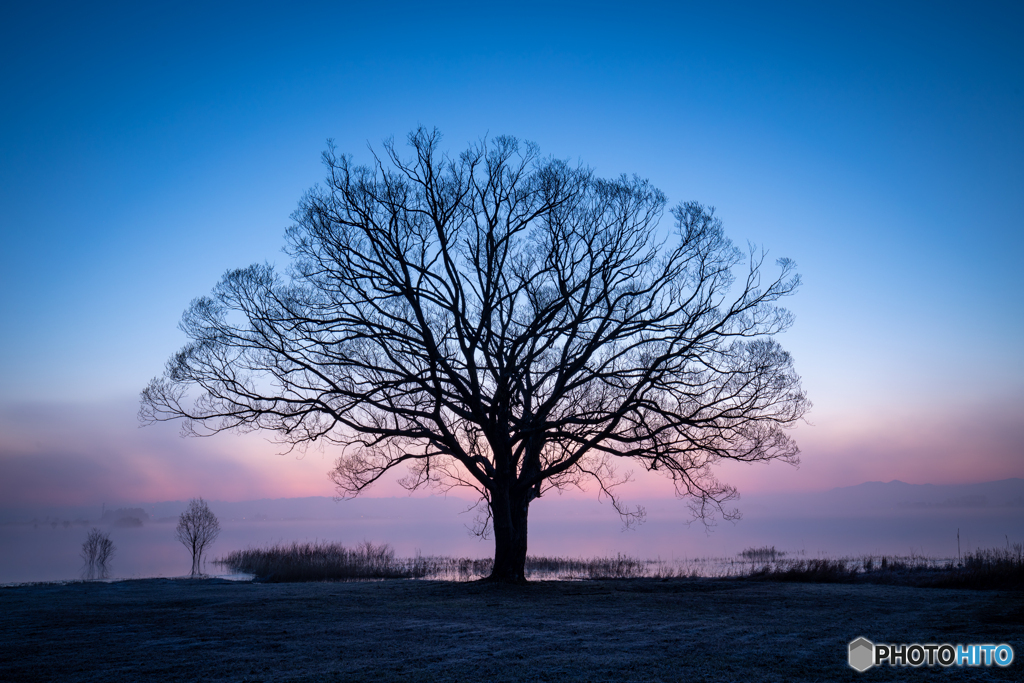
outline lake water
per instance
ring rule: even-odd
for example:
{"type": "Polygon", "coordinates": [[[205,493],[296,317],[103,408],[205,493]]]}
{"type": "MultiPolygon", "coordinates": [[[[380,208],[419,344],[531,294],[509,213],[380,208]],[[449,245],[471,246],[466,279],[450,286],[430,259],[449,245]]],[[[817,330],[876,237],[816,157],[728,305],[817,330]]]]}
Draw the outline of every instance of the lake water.
{"type": "MultiPolygon", "coordinates": [[[[590,501],[558,500],[531,510],[530,555],[582,558],[615,556],[618,552],[641,559],[660,559],[670,563],[689,562],[697,558],[735,558],[744,548],[772,546],[793,556],[855,557],[865,555],[956,557],[958,529],[962,552],[1024,541],[1024,509],[911,511],[841,516],[766,512],[754,505],[739,523],[720,522],[709,532],[701,523],[688,524],[684,504],[674,499],[648,502],[648,521],[635,530],[625,530],[610,507],[590,501]]],[[[351,545],[366,541],[391,544],[400,558],[418,554],[478,558],[492,557],[493,543],[468,534],[472,516],[461,514],[466,503],[449,499],[374,499],[330,504],[315,508],[336,518],[262,519],[236,504],[213,505],[223,529],[208,554],[206,572],[215,575],[228,571],[211,561],[234,550],[292,542],[327,541],[351,545]]],[[[0,524],[0,583],[72,580],[82,577],[81,545],[94,523],[52,520],[0,524]]],[[[110,568],[114,578],[173,577],[186,575],[190,569],[189,552],[174,539],[175,524],[169,503],[170,508],[153,510],[153,520],[132,528],[100,526],[117,546],[110,568]]]]}

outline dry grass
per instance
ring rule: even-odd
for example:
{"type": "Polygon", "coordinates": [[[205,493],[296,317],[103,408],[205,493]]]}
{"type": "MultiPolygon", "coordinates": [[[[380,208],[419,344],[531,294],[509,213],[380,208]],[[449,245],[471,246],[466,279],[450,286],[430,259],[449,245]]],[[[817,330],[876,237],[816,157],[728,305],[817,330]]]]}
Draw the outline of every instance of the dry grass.
{"type": "MultiPolygon", "coordinates": [[[[413,558],[397,558],[390,545],[365,542],[351,549],[337,543],[314,543],[296,543],[235,551],[215,561],[234,572],[251,574],[260,582],[287,582],[386,579],[423,579],[467,581],[489,576],[494,560],[429,556],[417,556],[413,558]]],[[[649,563],[619,553],[616,557],[581,559],[542,557],[528,557],[526,568],[528,577],[534,579],[578,580],[583,579],[624,579],[677,574],[652,572],[649,563]]]]}
{"type": "Polygon", "coordinates": [[[1024,588],[1024,546],[1018,543],[1003,549],[980,550],[965,555],[962,566],[949,568],[935,585],[943,587],[1001,589],[1002,588],[1024,588]]]}
{"type": "Polygon", "coordinates": [[[1020,543],[1004,548],[980,549],[973,553],[966,553],[961,564],[951,559],[938,561],[931,558],[916,556],[905,557],[869,556],[857,559],[845,558],[836,559],[828,558],[780,561],[752,567],[747,578],[759,580],[810,582],[819,583],[871,583],[925,587],[981,589],[1024,589],[1024,548],[1020,543]]]}
{"type": "Polygon", "coordinates": [[[236,551],[214,562],[230,568],[234,572],[251,574],[263,582],[290,582],[361,579],[420,578],[415,567],[411,567],[407,561],[396,560],[393,549],[386,544],[376,545],[366,542],[354,548],[346,548],[340,544],[322,542],[272,546],[264,549],[251,549],[236,551]]]}
{"type": "MultiPolygon", "coordinates": [[[[856,558],[785,559],[787,554],[769,546],[744,550],[736,560],[709,558],[676,561],[642,560],[621,554],[600,558],[528,557],[526,567],[528,580],[577,580],[657,578],[730,578],[770,581],[824,583],[872,583],[929,587],[992,589],[1024,587],[1024,554],[1020,543],[1005,549],[979,550],[964,556],[962,563],[919,556],[868,556],[856,558]]],[[[467,582],[489,576],[493,564],[491,559],[436,557],[396,558],[391,546],[366,542],[353,548],[324,542],[284,545],[236,551],[216,561],[234,572],[251,574],[260,582],[336,581],[378,579],[425,579],[467,582]]]]}

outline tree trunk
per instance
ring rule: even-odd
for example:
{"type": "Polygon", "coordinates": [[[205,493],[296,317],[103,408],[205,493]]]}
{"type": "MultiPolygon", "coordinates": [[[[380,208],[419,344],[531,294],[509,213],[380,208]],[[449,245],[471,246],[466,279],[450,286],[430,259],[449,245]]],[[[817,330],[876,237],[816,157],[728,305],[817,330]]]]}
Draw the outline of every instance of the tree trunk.
{"type": "Polygon", "coordinates": [[[526,583],[525,568],[527,552],[527,529],[529,499],[525,496],[516,496],[505,493],[493,493],[491,499],[492,522],[495,540],[495,552],[493,570],[488,580],[501,583],[526,583]]]}

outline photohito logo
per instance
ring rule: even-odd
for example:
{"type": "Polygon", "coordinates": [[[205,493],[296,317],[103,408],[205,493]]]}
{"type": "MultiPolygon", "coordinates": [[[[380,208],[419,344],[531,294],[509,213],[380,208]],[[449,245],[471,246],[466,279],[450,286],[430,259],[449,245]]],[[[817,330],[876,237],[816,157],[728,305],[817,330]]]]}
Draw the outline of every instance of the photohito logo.
{"type": "Polygon", "coordinates": [[[1009,666],[1014,658],[1014,651],[1009,644],[988,644],[954,645],[946,644],[875,644],[865,638],[861,637],[849,643],[848,652],[848,661],[851,667],[861,672],[887,661],[890,666],[920,666],[924,664],[930,666],[939,665],[943,667],[955,666],[990,666],[994,664],[1001,667],[1009,666]]]}

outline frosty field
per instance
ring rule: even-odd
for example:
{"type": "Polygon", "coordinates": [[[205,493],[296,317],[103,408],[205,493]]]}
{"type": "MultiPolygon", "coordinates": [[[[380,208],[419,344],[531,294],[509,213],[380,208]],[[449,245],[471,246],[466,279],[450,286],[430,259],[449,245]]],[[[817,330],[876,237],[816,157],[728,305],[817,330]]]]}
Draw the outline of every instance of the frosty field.
{"type": "Polygon", "coordinates": [[[788,681],[971,680],[1020,680],[1024,643],[1024,592],[957,590],[895,586],[782,583],[721,579],[538,581],[525,586],[410,580],[337,583],[270,584],[196,580],[148,579],[107,583],[36,584],[0,588],[0,679],[25,681],[196,680],[225,681],[788,681]],[[846,664],[847,643],[860,636],[887,643],[1009,643],[1018,655],[1009,668],[873,668],[860,675],[846,664]]]}

